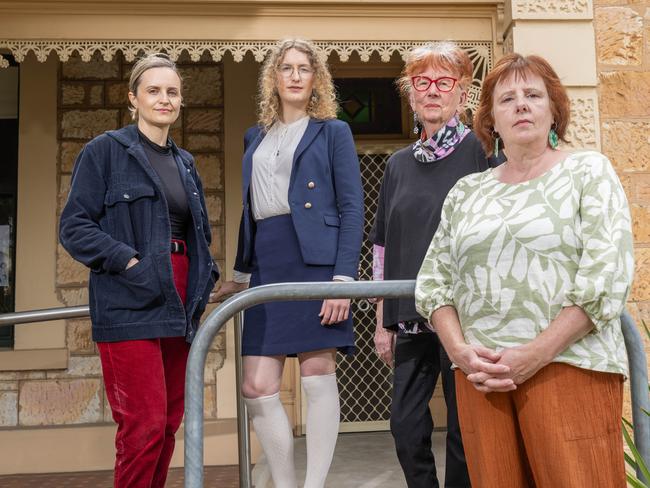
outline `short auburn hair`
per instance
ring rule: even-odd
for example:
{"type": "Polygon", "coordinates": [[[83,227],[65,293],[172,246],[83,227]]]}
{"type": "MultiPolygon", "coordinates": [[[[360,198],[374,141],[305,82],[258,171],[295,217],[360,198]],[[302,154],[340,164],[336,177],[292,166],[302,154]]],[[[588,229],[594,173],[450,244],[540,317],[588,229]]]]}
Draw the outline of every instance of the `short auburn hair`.
{"type": "Polygon", "coordinates": [[[556,132],[561,141],[567,142],[566,135],[567,129],[570,119],[570,101],[566,89],[562,84],[556,72],[545,59],[537,55],[524,56],[517,53],[511,53],[500,59],[488,74],[483,82],[479,105],[474,116],[473,129],[487,154],[491,154],[494,150],[494,119],[493,115],[494,91],[497,84],[512,75],[526,79],[527,75],[531,74],[541,77],[548,93],[556,132]]]}

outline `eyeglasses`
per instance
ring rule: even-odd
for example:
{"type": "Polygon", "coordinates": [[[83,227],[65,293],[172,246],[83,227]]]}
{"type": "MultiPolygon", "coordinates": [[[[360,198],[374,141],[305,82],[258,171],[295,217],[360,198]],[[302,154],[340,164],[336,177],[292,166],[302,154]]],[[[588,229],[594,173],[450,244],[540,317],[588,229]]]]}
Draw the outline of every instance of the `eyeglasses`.
{"type": "Polygon", "coordinates": [[[411,79],[413,87],[416,91],[423,92],[428,90],[433,83],[440,92],[450,92],[454,87],[458,79],[451,77],[441,77],[436,79],[432,79],[426,76],[413,76],[411,79]]]}
{"type": "Polygon", "coordinates": [[[303,65],[295,66],[287,64],[283,64],[278,67],[278,72],[285,78],[291,78],[295,70],[297,71],[299,78],[304,79],[311,77],[314,73],[313,69],[307,66],[303,65]]]}

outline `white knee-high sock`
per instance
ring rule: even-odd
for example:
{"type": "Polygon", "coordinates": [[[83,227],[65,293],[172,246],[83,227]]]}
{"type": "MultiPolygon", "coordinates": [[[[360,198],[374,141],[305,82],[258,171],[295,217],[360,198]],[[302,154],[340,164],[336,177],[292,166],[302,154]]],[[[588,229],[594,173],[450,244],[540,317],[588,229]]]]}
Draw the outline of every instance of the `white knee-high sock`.
{"type": "Polygon", "coordinates": [[[244,399],[257,436],[267,459],[273,481],[276,488],[297,488],[294,464],[294,443],[292,430],[287,416],[279,397],[279,392],[268,396],[244,399]]]}
{"type": "Polygon", "coordinates": [[[323,488],[330,466],[337,441],[340,418],[340,409],[338,388],[335,373],[332,374],[302,377],[301,382],[307,398],[306,443],[307,451],[307,467],[304,488],[323,488]]]}

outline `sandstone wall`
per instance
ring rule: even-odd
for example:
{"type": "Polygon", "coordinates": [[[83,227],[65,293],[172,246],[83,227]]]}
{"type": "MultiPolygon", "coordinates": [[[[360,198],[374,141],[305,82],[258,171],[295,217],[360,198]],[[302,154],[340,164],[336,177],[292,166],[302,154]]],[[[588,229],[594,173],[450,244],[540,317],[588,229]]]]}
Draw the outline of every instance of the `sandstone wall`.
{"type": "MultiPolygon", "coordinates": [[[[635,244],[636,274],[628,308],[639,325],[644,321],[650,328],[650,1],[596,0],[594,4],[594,23],[597,50],[598,84],[602,150],[613,162],[625,188],[631,209],[635,244]]],[[[646,345],[646,352],[650,358],[650,341],[642,330],[646,345]]],[[[625,406],[629,414],[629,405],[625,406]]]]}

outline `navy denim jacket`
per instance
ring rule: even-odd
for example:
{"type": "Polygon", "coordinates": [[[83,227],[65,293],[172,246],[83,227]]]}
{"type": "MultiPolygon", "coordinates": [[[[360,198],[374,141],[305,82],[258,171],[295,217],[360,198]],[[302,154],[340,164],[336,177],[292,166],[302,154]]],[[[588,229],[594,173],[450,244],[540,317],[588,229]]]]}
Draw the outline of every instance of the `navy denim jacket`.
{"type": "Polygon", "coordinates": [[[191,342],[196,332],[210,292],[219,276],[218,269],[209,252],[211,235],[201,183],[191,155],[173,144],[172,148],[186,192],[191,215],[186,238],[189,260],[187,299],[184,307],[174,286],[170,253],[171,231],[167,205],[160,179],[148,162],[134,124],[118,130],[106,132],[89,142],[80,153],[74,167],[70,192],[60,220],[60,241],[71,256],[90,268],[89,303],[94,341],[102,342],[184,336],[191,342]],[[126,266],[133,256],[141,261],[127,270],[126,266]]]}

